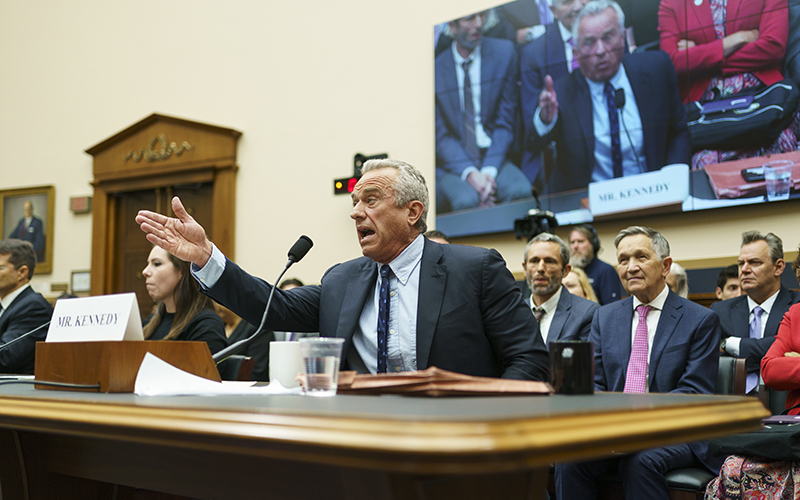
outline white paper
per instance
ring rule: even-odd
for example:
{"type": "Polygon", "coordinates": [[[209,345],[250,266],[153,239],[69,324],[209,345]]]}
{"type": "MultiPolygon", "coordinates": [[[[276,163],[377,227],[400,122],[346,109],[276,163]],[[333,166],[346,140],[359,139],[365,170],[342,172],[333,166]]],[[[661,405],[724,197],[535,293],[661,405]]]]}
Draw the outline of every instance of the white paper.
{"type": "Polygon", "coordinates": [[[302,394],[302,388],[286,389],[278,383],[272,383],[267,386],[254,387],[250,384],[225,384],[200,377],[179,369],[148,352],[145,356],[136,377],[134,393],[139,396],[203,396],[226,395],[269,395],[302,394]]]}

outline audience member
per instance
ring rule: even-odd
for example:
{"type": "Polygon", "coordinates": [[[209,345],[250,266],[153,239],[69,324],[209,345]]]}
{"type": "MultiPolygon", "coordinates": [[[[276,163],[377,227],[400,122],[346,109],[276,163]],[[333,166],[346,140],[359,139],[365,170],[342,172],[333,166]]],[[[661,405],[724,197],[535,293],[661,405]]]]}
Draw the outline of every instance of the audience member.
{"type": "Polygon", "coordinates": [[[534,114],[534,125],[527,137],[527,147],[536,154],[552,140],[556,140],[557,164],[548,184],[552,192],[586,188],[589,183],[661,169],[664,165],[690,162],[690,150],[685,111],[678,93],[675,71],[666,54],[658,51],[624,55],[624,16],[618,5],[610,0],[592,0],[581,10],[572,27],[581,70],[555,81],[548,75],[538,100],[538,108],[534,114]],[[624,94],[624,107],[617,99],[624,94]],[[625,140],[620,134],[624,130],[625,140]]]}
{"type": "Polygon", "coordinates": [[[23,216],[19,221],[16,227],[7,237],[11,239],[19,239],[30,242],[33,246],[37,258],[37,262],[43,262],[45,259],[46,242],[45,227],[42,219],[34,215],[34,207],[31,200],[26,200],[23,204],[23,216]]]}
{"type": "Polygon", "coordinates": [[[156,311],[145,319],[143,330],[145,339],[158,340],[205,341],[212,354],[228,346],[224,324],[214,310],[213,302],[207,297],[201,294],[191,275],[189,263],[177,258],[156,245],[150,252],[147,265],[142,272],[148,293],[158,304],[156,311]]]}
{"type": "Polygon", "coordinates": [[[562,279],[571,269],[569,262],[569,249],[562,239],[555,235],[547,233],[541,233],[529,241],[524,252],[523,268],[528,286],[531,292],[530,305],[537,320],[542,337],[549,349],[551,341],[588,340],[593,315],[599,304],[571,294],[562,285],[562,279]]]}
{"type": "MultiPolygon", "coordinates": [[[[660,233],[649,228],[633,226],[621,231],[616,238],[619,277],[633,296],[599,308],[592,323],[590,338],[595,347],[595,388],[599,391],[709,394],[713,392],[718,366],[720,329],[718,316],[704,307],[677,296],[666,287],[665,279],[672,263],[668,242],[660,233]]],[[[711,457],[706,442],[693,442],[651,449],[629,455],[583,463],[556,465],[555,477],[557,498],[561,500],[597,498],[595,480],[608,471],[620,472],[625,499],[668,499],[670,493],[664,474],[671,469],[701,466],[716,474],[719,466],[711,457]]]]}
{"type": "Polygon", "coordinates": [[[448,238],[443,232],[436,230],[429,230],[423,235],[430,240],[442,244],[451,244],[448,238]]]}
{"type": "Polygon", "coordinates": [[[513,42],[482,37],[484,14],[476,14],[448,23],[455,40],[450,49],[439,55],[435,61],[437,188],[437,209],[438,213],[481,207],[489,207],[502,202],[531,197],[531,184],[520,170],[507,158],[515,138],[518,97],[518,58],[513,42]]]}
{"type": "MultiPolygon", "coordinates": [[[[431,366],[472,375],[541,380],[548,379],[548,355],[535,320],[500,255],[495,250],[457,245],[438,245],[424,239],[429,198],[424,178],[413,166],[394,160],[370,160],[364,164],[363,173],[353,192],[353,206],[350,216],[355,222],[358,239],[364,256],[335,266],[326,272],[320,285],[303,286],[288,291],[276,290],[266,327],[274,330],[295,331],[319,331],[321,336],[344,338],[342,367],[370,373],[424,369],[431,366]]],[[[192,262],[204,291],[253,324],[260,320],[271,285],[249,275],[225,257],[208,239],[203,228],[190,216],[176,196],[172,204],[176,219],[141,210],[136,219],[149,240],[192,262]]]]}
{"type": "MultiPolygon", "coordinates": [[[[30,242],[17,239],[0,240],[0,345],[4,345],[26,333],[49,322],[52,315],[52,308],[43,296],[32,289],[29,282],[33,275],[36,265],[36,255],[33,246],[30,242]]],[[[11,373],[34,374],[35,346],[36,342],[45,340],[47,328],[41,330],[0,351],[0,373],[11,373]]]]}
{"type": "Polygon", "coordinates": [[[666,283],[673,292],[683,298],[688,298],[689,290],[687,271],[680,265],[674,262],[671,265],[670,271],[666,278],[666,283]]]}
{"type": "MultiPolygon", "coordinates": [[[[270,342],[276,339],[272,331],[265,331],[246,345],[244,349],[236,354],[252,357],[254,362],[251,380],[269,382],[269,358],[270,342]]],[[[238,316],[223,305],[215,303],[214,305],[217,313],[223,321],[225,331],[229,345],[247,338],[256,332],[257,327],[243,320],[238,316]]]]}
{"type": "Polygon", "coordinates": [[[616,271],[614,267],[600,260],[597,256],[602,248],[596,231],[591,225],[576,225],[571,232],[569,241],[571,253],[570,264],[574,267],[583,269],[587,275],[590,283],[596,294],[600,304],[604,305],[622,298],[622,286],[616,271]]]}
{"type": "MultiPolygon", "coordinates": [[[[679,76],[681,95],[685,103],[692,101],[706,101],[729,98],[743,91],[754,90],[783,80],[781,66],[787,43],[789,26],[787,0],[752,0],[732,3],[717,1],[692,3],[685,0],[662,0],[659,10],[659,22],[661,33],[661,49],[669,54],[679,76]]],[[[739,159],[793,151],[798,148],[797,133],[797,118],[773,143],[753,150],[721,151],[703,150],[693,153],[692,168],[702,168],[706,165],[739,159]]]]}
{"type": "Polygon", "coordinates": [[[562,283],[572,294],[586,299],[599,304],[599,301],[593,289],[585,272],[580,268],[572,267],[567,275],[562,281],[562,283]]]}
{"type": "MultiPolygon", "coordinates": [[[[533,115],[538,106],[539,96],[545,85],[545,77],[549,74],[554,81],[566,76],[578,67],[578,58],[574,56],[572,31],[573,23],[580,10],[589,0],[545,0],[556,21],[547,26],[544,35],[528,44],[521,52],[520,67],[521,89],[521,107],[525,131],[529,131],[533,124],[533,115]]],[[[522,169],[528,179],[533,183],[541,170],[542,163],[539,155],[527,150],[523,152],[522,169]]]]}
{"type": "Polygon", "coordinates": [[[782,240],[772,233],[763,234],[757,231],[747,231],[742,234],[742,240],[738,263],[740,284],[744,295],[712,304],[710,308],[720,316],[723,338],[720,349],[732,357],[746,358],[747,370],[746,392],[753,394],[758,391],[759,374],[761,361],[774,340],[781,320],[792,304],[800,302],[800,293],[787,289],[781,285],[781,276],[785,267],[783,256],[782,240]]]}
{"type": "Polygon", "coordinates": [[[720,270],[717,282],[717,286],[715,291],[716,295],[719,300],[725,300],[743,295],[739,281],[739,270],[738,265],[734,264],[720,270]]]}

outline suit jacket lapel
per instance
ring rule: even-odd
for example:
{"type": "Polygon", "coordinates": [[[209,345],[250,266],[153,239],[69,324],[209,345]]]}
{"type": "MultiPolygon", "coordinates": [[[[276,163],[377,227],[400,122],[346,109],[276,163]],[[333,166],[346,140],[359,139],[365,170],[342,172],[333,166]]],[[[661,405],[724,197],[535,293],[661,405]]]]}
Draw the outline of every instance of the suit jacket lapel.
{"type": "Polygon", "coordinates": [[[654,338],[648,370],[648,374],[651,388],[655,380],[655,374],[662,354],[669,344],[671,339],[682,316],[682,305],[675,294],[669,290],[668,295],[661,313],[654,338]]]}
{"type": "Polygon", "coordinates": [[[742,296],[743,300],[738,300],[731,310],[731,318],[733,325],[733,332],[735,336],[743,338],[749,338],[749,314],[747,296],[742,296]]]}
{"type": "Polygon", "coordinates": [[[430,352],[435,329],[440,315],[446,282],[447,266],[440,263],[443,252],[440,246],[426,239],[420,266],[419,291],[416,338],[417,358],[417,368],[421,370],[428,367],[430,352]]]}
{"type": "Polygon", "coordinates": [[[586,146],[585,154],[589,160],[589,165],[594,165],[594,156],[595,142],[593,128],[593,105],[589,87],[580,69],[576,69],[570,76],[571,81],[575,90],[573,94],[574,98],[573,105],[573,110],[577,114],[584,140],[581,142],[586,146]]]}
{"type": "Polygon", "coordinates": [[[572,305],[571,295],[562,284],[561,294],[552,320],[550,326],[548,334],[548,344],[551,342],[560,340],[563,333],[563,329],[567,319],[569,316],[572,305]]]}
{"type": "Polygon", "coordinates": [[[792,305],[787,288],[786,290],[782,285],[768,317],[764,332],[764,336],[775,336],[779,327],[779,325],[785,314],[792,305]]]}
{"type": "Polygon", "coordinates": [[[356,272],[352,274],[346,288],[338,323],[337,326],[336,336],[345,339],[345,347],[343,352],[347,352],[347,348],[352,341],[353,332],[357,329],[359,320],[365,304],[368,299],[374,291],[377,278],[377,267],[375,263],[368,259],[364,259],[364,262],[356,272]]]}
{"type": "Polygon", "coordinates": [[[617,390],[621,392],[624,388],[624,380],[630,358],[632,347],[632,334],[631,327],[633,319],[633,297],[628,297],[620,302],[620,313],[617,322],[619,326],[620,337],[615,344],[615,349],[617,357],[621,360],[621,365],[623,369],[621,380],[622,380],[623,386],[616,389],[609,390],[617,390]]]}

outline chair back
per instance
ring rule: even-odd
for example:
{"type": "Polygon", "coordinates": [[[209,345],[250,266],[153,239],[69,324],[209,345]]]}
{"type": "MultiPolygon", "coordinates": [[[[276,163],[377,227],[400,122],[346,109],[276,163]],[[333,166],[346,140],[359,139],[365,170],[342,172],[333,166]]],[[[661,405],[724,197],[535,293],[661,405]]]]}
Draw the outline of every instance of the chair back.
{"type": "Polygon", "coordinates": [[[745,395],[746,379],[746,360],[743,358],[735,358],[727,356],[720,356],[715,391],[716,394],[734,395],[745,395]]]}
{"type": "Polygon", "coordinates": [[[222,380],[233,381],[247,381],[251,380],[252,373],[254,365],[254,359],[251,357],[240,355],[232,355],[217,366],[222,380]]]}

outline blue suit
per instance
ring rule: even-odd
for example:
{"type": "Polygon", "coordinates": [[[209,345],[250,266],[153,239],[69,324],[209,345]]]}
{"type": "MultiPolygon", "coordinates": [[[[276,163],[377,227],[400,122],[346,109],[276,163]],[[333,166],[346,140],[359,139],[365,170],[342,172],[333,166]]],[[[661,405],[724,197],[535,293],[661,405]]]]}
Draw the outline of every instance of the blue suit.
{"type": "MultiPolygon", "coordinates": [[[[521,54],[520,66],[521,88],[521,107],[523,119],[523,128],[527,134],[533,126],[533,118],[539,102],[539,94],[545,85],[544,81],[546,75],[550,75],[554,81],[570,74],[567,67],[565,48],[558,22],[553,22],[547,26],[544,34],[524,47],[521,54]]],[[[523,153],[522,170],[532,183],[540,173],[542,165],[539,154],[526,149],[523,153]]]]}
{"type": "Polygon", "coordinates": [[[531,184],[516,166],[507,160],[514,141],[517,119],[518,89],[518,62],[517,53],[513,43],[507,40],[483,38],[477,50],[481,50],[480,116],[483,129],[491,139],[491,144],[483,154],[479,165],[470,157],[464,146],[464,123],[454,58],[450,50],[444,52],[435,59],[437,192],[437,208],[439,212],[477,207],[479,200],[477,193],[460,177],[467,167],[473,166],[479,170],[486,165],[498,168],[497,185],[497,202],[531,197],[531,184]]]}
{"type": "MultiPolygon", "coordinates": [[[[433,366],[469,375],[523,379],[547,380],[549,360],[537,323],[499,254],[494,250],[456,245],[441,245],[426,239],[420,265],[416,352],[417,366],[420,370],[433,366]]],[[[320,336],[344,338],[341,366],[348,368],[348,357],[365,303],[373,296],[377,279],[377,266],[370,258],[362,257],[333,266],[325,273],[320,284],[285,290],[276,289],[265,328],[278,331],[319,332],[320,336]]],[[[251,324],[259,324],[271,285],[246,273],[228,260],[223,274],[213,287],[203,291],[251,324]]]]}
{"type": "MultiPolygon", "coordinates": [[[[718,368],[720,333],[719,317],[713,312],[669,291],[662,310],[652,345],[648,368],[649,393],[677,393],[710,394],[714,392],[718,368]]],[[[653,449],[620,458],[583,463],[558,465],[556,471],[556,488],[563,499],[573,498],[590,499],[596,496],[593,479],[616,466],[622,476],[626,499],[669,498],[669,491],[664,474],[674,468],[690,467],[697,461],[716,474],[721,463],[710,455],[706,441],[653,449]]],[[[598,308],[593,321],[590,337],[595,349],[595,390],[620,392],[624,390],[627,367],[631,352],[633,312],[633,297],[598,308]]]]}
{"type": "Polygon", "coordinates": [[[42,220],[33,215],[29,226],[25,229],[25,219],[21,218],[15,229],[10,233],[8,237],[30,242],[33,246],[37,257],[37,262],[41,262],[45,260],[45,242],[44,225],[42,220]]]}
{"type": "MultiPolygon", "coordinates": [[[[691,155],[685,110],[678,92],[677,79],[673,65],[666,53],[659,51],[637,54],[626,54],[622,61],[636,100],[643,128],[644,144],[644,158],[640,158],[644,171],[654,171],[673,163],[689,163],[691,155]]],[[[595,139],[593,117],[593,106],[588,84],[581,71],[575,70],[572,74],[553,82],[559,104],[558,117],[554,129],[542,138],[532,126],[527,136],[526,147],[535,154],[552,141],[556,140],[557,158],[556,168],[548,182],[549,192],[558,192],[586,188],[591,180],[595,161],[595,139]]],[[[621,131],[623,141],[627,139],[621,131]]]]}
{"type": "MultiPolygon", "coordinates": [[[[7,343],[36,328],[51,320],[52,308],[44,297],[29,287],[20,293],[3,312],[0,316],[0,345],[7,343]]],[[[34,374],[35,348],[36,341],[44,341],[47,333],[46,327],[0,352],[0,373],[11,373],[34,374]]]]}
{"type": "Polygon", "coordinates": [[[759,372],[761,361],[774,341],[782,318],[792,305],[800,302],[800,293],[781,286],[764,327],[764,336],[759,339],[751,339],[749,335],[749,313],[747,296],[745,295],[722,301],[713,303],[710,308],[719,315],[720,319],[723,337],[741,337],[739,357],[746,358],[748,372],[759,372]]]}
{"type": "Polygon", "coordinates": [[[593,317],[596,311],[600,306],[596,303],[580,297],[573,295],[562,285],[562,291],[555,312],[551,321],[547,337],[548,351],[551,342],[558,341],[587,340],[589,336],[593,317]]]}

